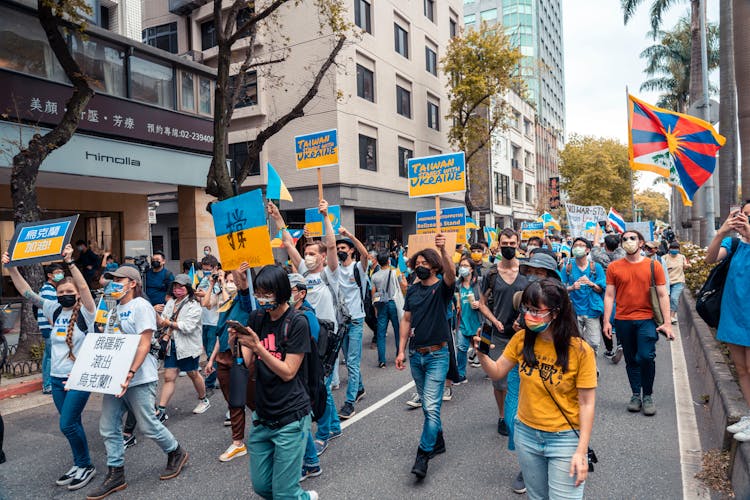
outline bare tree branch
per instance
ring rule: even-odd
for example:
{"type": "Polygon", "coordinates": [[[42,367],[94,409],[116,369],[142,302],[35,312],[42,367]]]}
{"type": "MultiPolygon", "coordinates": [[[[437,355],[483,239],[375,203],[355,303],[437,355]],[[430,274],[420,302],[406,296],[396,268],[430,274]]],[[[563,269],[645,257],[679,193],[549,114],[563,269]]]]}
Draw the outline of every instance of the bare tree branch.
{"type": "Polygon", "coordinates": [[[252,15],[242,26],[238,26],[234,34],[228,38],[231,47],[236,41],[245,36],[245,32],[258,23],[269,16],[280,7],[290,0],[274,0],[274,2],[263,10],[252,15]]]}

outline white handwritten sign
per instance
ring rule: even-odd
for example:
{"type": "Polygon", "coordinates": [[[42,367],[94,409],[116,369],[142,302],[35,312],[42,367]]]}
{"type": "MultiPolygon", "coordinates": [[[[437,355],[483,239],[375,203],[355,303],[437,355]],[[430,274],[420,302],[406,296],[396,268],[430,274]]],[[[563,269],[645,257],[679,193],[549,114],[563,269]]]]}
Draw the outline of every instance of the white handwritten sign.
{"type": "Polygon", "coordinates": [[[100,334],[90,333],[86,337],[77,356],[66,385],[67,389],[116,395],[123,391],[121,385],[125,381],[136,353],[140,340],[141,335],[111,334],[100,334]]]}

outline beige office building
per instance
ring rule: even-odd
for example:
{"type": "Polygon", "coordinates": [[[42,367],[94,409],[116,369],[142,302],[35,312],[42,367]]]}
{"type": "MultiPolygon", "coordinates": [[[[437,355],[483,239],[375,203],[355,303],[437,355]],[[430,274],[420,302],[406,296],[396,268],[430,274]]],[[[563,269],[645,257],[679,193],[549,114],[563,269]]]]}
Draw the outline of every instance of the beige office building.
{"type": "MultiPolygon", "coordinates": [[[[415,212],[435,207],[431,198],[409,199],[407,195],[406,162],[409,157],[433,155],[452,151],[447,139],[449,123],[445,118],[448,108],[444,77],[438,67],[451,36],[461,28],[462,0],[426,0],[395,3],[378,1],[348,0],[348,15],[361,36],[350,39],[325,77],[318,94],[305,110],[305,116],[294,120],[266,144],[254,174],[243,185],[243,189],[266,185],[266,161],[275,167],[294,197],[294,203],[280,203],[291,227],[302,227],[305,209],[318,205],[316,173],[295,171],[293,137],[328,129],[338,129],[340,165],[324,169],[325,197],[332,204],[341,205],[342,224],[368,242],[384,242],[393,238],[403,239],[415,229],[415,212]]],[[[241,162],[246,151],[245,142],[254,138],[259,129],[287,112],[307,90],[316,70],[333,47],[334,38],[319,33],[318,15],[312,1],[280,8],[272,29],[266,26],[256,38],[256,56],[260,60],[286,53],[285,61],[259,68],[242,91],[229,134],[229,158],[241,162]],[[281,36],[289,36],[290,52],[279,52],[281,36]]],[[[213,2],[168,0],[143,1],[144,41],[185,56],[215,67],[217,51],[213,23],[213,2]]],[[[445,196],[443,206],[462,204],[463,194],[445,196]]],[[[247,39],[235,43],[235,60],[239,61],[247,45],[247,39]]]]}

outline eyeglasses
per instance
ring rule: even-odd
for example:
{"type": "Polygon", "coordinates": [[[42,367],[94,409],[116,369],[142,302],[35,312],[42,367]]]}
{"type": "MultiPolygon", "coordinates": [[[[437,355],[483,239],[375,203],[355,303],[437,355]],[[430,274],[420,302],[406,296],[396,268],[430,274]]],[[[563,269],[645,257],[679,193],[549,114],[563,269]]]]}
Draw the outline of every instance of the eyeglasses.
{"type": "Polygon", "coordinates": [[[638,237],[636,236],[629,236],[628,237],[624,237],[623,236],[622,241],[638,241],[638,237]]]}
{"type": "Polygon", "coordinates": [[[546,317],[552,313],[552,309],[543,309],[527,308],[523,306],[521,308],[521,312],[525,314],[527,313],[531,316],[538,318],[542,318],[546,317]]]}

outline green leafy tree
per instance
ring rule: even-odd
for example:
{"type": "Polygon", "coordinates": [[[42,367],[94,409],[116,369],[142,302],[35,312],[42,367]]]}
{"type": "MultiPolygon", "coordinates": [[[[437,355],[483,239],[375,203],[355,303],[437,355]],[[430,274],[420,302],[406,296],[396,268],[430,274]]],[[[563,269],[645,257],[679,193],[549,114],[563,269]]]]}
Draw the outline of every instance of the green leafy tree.
{"type": "Polygon", "coordinates": [[[660,192],[650,189],[644,191],[635,193],[634,199],[636,206],[642,209],[641,216],[643,220],[654,220],[658,219],[664,221],[666,220],[669,214],[669,200],[660,192]]]}
{"type": "Polygon", "coordinates": [[[584,136],[574,134],[569,140],[560,154],[560,162],[559,166],[562,190],[566,192],[571,203],[582,205],[600,205],[606,208],[613,206],[627,219],[632,220],[631,194],[633,190],[631,175],[634,183],[636,173],[629,168],[627,146],[613,139],[584,136]]]}
{"type": "Polygon", "coordinates": [[[486,198],[491,186],[487,183],[472,182],[473,177],[482,178],[480,169],[487,168],[487,162],[474,160],[485,149],[495,132],[503,128],[510,113],[509,105],[501,98],[510,90],[523,94],[523,84],[518,71],[522,55],[518,49],[512,48],[502,29],[482,22],[478,29],[468,30],[451,40],[441,61],[442,70],[448,77],[447,91],[450,104],[448,118],[453,123],[447,135],[451,144],[457,151],[464,151],[467,167],[467,189],[465,195],[465,204],[470,213],[476,209],[472,194],[476,193],[476,198],[486,198]]]}

